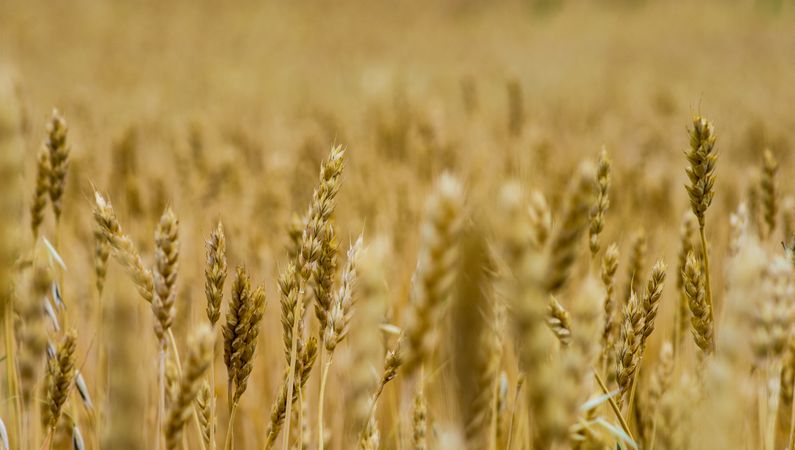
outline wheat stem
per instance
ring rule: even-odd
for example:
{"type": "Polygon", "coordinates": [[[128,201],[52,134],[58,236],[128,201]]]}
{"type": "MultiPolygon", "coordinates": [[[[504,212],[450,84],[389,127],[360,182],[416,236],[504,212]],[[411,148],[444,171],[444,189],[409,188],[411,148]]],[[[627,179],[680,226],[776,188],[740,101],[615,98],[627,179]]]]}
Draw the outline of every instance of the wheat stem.
{"type": "Polygon", "coordinates": [[[237,409],[238,402],[234,402],[231,407],[230,412],[226,435],[224,447],[224,450],[231,450],[233,446],[233,433],[234,421],[237,409]]]}
{"type": "Polygon", "coordinates": [[[323,347],[321,345],[320,354],[321,365],[323,368],[320,383],[320,387],[318,405],[318,437],[318,449],[323,450],[324,446],[324,407],[325,389],[330,367],[331,367],[333,359],[333,355],[329,354],[326,358],[326,353],[323,347]],[[328,361],[324,361],[327,357],[328,361]]]}
{"type": "MultiPolygon", "coordinates": [[[[613,396],[608,397],[608,401],[623,430],[633,441],[635,440],[626,421],[622,415],[618,406],[613,397],[613,396]]],[[[609,395],[610,392],[602,379],[599,375],[596,370],[592,370],[595,378],[601,389],[605,395],[609,395]]]]}

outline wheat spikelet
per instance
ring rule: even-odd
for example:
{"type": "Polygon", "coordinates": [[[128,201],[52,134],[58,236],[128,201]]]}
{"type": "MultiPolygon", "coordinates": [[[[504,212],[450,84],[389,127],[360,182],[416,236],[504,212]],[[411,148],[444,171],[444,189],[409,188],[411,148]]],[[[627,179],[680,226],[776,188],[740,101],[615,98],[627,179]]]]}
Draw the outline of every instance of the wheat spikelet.
{"type": "Polygon", "coordinates": [[[47,424],[50,429],[54,430],[62,411],[63,406],[66,401],[74,379],[75,368],[76,332],[70,329],[64,336],[59,344],[55,357],[49,360],[48,369],[47,406],[48,404],[47,424]]]}
{"type": "Polygon", "coordinates": [[[252,294],[250,300],[252,304],[250,307],[251,311],[244,328],[238,326],[238,330],[242,328],[243,336],[242,350],[238,362],[239,365],[234,372],[234,380],[235,388],[233,402],[237,403],[246,389],[248,379],[253,368],[253,362],[259,334],[260,327],[260,323],[264,314],[266,303],[265,291],[261,288],[257,288],[252,294]]]}
{"type": "Polygon", "coordinates": [[[249,321],[253,312],[252,308],[253,304],[251,300],[252,296],[249,276],[243,267],[238,267],[236,271],[236,277],[233,283],[231,297],[226,317],[226,322],[222,328],[222,332],[224,339],[224,362],[227,368],[230,390],[237,378],[246,342],[249,321]]]}
{"type": "Polygon", "coordinates": [[[179,391],[180,383],[180,375],[179,370],[177,367],[177,362],[173,354],[169,353],[166,357],[164,371],[165,397],[165,407],[167,408],[175,401],[179,391]]]}
{"type": "Polygon", "coordinates": [[[462,223],[463,194],[461,184],[450,175],[444,175],[439,181],[433,194],[426,204],[425,219],[421,228],[421,243],[413,285],[411,304],[405,328],[404,370],[410,374],[424,362],[432,346],[433,335],[432,330],[437,322],[442,303],[446,300],[453,285],[455,274],[454,267],[458,257],[457,242],[462,223]]]}
{"type": "Polygon", "coordinates": [[[611,164],[606,151],[603,147],[599,159],[596,176],[597,188],[597,195],[595,207],[592,209],[589,230],[589,247],[592,257],[596,256],[600,249],[599,236],[603,230],[604,226],[604,216],[610,204],[609,197],[609,192],[611,180],[611,164]]]}
{"type": "Polygon", "coordinates": [[[95,205],[93,213],[96,223],[106,240],[113,249],[113,254],[126,269],[132,278],[140,296],[148,303],[152,303],[154,295],[154,284],[151,271],[145,267],[141,258],[130,237],[124,234],[110,203],[103,198],[101,194],[95,191],[95,205]]]}
{"type": "Polygon", "coordinates": [[[334,307],[333,279],[337,268],[337,264],[336,260],[338,248],[336,236],[333,225],[330,223],[324,226],[319,236],[320,244],[320,250],[316,265],[313,271],[314,287],[315,313],[319,326],[320,340],[325,343],[326,340],[324,334],[326,332],[332,311],[334,307]]]}
{"type": "Polygon", "coordinates": [[[629,393],[637,368],[640,364],[641,353],[641,341],[643,336],[644,326],[644,314],[637,296],[633,291],[629,300],[625,306],[618,345],[618,365],[616,375],[617,383],[621,391],[621,395],[620,399],[622,402],[629,393]]]}
{"type": "Polygon", "coordinates": [[[529,196],[528,207],[528,212],[532,228],[532,234],[535,248],[539,250],[545,246],[549,239],[552,223],[551,212],[544,196],[540,191],[532,191],[529,196]]]}
{"type": "Polygon", "coordinates": [[[571,322],[568,311],[562,306],[554,296],[550,296],[547,308],[547,316],[546,321],[547,325],[557,338],[561,345],[565,347],[569,345],[571,337],[571,322]]]}
{"type": "Polygon", "coordinates": [[[545,288],[550,292],[555,292],[562,288],[566,282],[577,257],[578,241],[588,225],[593,192],[593,171],[589,165],[583,164],[579,168],[568,189],[563,217],[550,243],[550,259],[547,271],[545,288]]]}
{"type": "Polygon", "coordinates": [[[357,270],[358,263],[357,258],[363,244],[363,237],[360,235],[357,239],[350,247],[347,253],[347,260],[341,276],[339,291],[333,299],[333,305],[329,315],[326,328],[323,339],[323,343],[327,351],[332,355],[337,345],[343,341],[348,334],[350,322],[353,313],[354,297],[353,295],[358,281],[357,270]]]}
{"type": "Polygon", "coordinates": [[[305,220],[306,225],[301,236],[301,244],[297,260],[297,270],[304,281],[308,279],[315,264],[320,256],[322,250],[320,241],[323,230],[333,215],[336,205],[335,199],[340,187],[340,181],[344,164],[343,158],[345,151],[340,147],[333,147],[327,159],[321,164],[319,185],[315,190],[305,220]]]}
{"type": "Polygon", "coordinates": [[[662,295],[666,273],[666,265],[662,260],[658,260],[653,267],[641,304],[644,316],[644,327],[641,342],[641,354],[645,348],[648,339],[654,330],[657,313],[662,295]]]}
{"type": "MultiPolygon", "coordinates": [[[[284,347],[284,353],[288,364],[290,364],[294,330],[296,327],[296,320],[300,321],[302,314],[302,302],[299,301],[298,276],[297,269],[295,263],[289,262],[279,279],[279,286],[280,294],[282,334],[284,347]]],[[[296,351],[300,351],[299,347],[296,351]]]]}
{"type": "Polygon", "coordinates": [[[764,153],[764,161],[762,175],[760,182],[760,189],[762,209],[765,228],[764,235],[769,236],[773,234],[775,230],[777,222],[777,216],[779,208],[777,193],[776,176],[778,169],[778,163],[770,149],[766,149],[764,153]]]}
{"type": "Polygon", "coordinates": [[[95,287],[98,297],[101,297],[105,284],[107,272],[107,262],[110,256],[111,250],[110,245],[104,235],[103,231],[95,221],[93,228],[94,250],[94,263],[95,287]]]}
{"type": "Polygon", "coordinates": [[[37,170],[35,188],[34,194],[30,209],[31,219],[31,229],[34,237],[38,236],[39,228],[44,219],[44,212],[50,192],[51,173],[52,171],[49,152],[45,146],[37,153],[37,170]]]}
{"type": "Polygon", "coordinates": [[[700,116],[695,116],[693,120],[692,127],[689,131],[690,137],[690,148],[684,152],[690,166],[685,169],[691,184],[687,186],[692,211],[698,221],[700,227],[703,228],[705,223],[705,213],[710,205],[714,196],[715,170],[715,164],[717,160],[717,153],[714,148],[716,140],[712,124],[700,116]]]}
{"type": "Polygon", "coordinates": [[[211,326],[214,326],[220,317],[220,311],[223,298],[223,290],[227,275],[226,241],[222,224],[219,222],[206,242],[205,290],[207,302],[206,310],[207,316],[211,326]]]}
{"type": "Polygon", "coordinates": [[[172,450],[179,448],[182,438],[182,431],[192,412],[192,406],[200,390],[202,378],[212,363],[212,349],[214,341],[214,337],[211,329],[204,324],[195,331],[189,346],[189,350],[187,358],[175,397],[169,409],[165,425],[165,440],[167,449],[172,450]]]}
{"type": "Polygon", "coordinates": [[[645,231],[639,228],[631,237],[630,244],[630,250],[629,263],[627,269],[627,278],[621,304],[625,305],[629,298],[632,292],[638,293],[637,288],[643,275],[642,271],[644,267],[648,244],[645,231]]]}
{"type": "Polygon", "coordinates": [[[618,266],[619,252],[617,244],[613,243],[606,250],[602,259],[601,272],[601,279],[605,292],[604,305],[604,325],[601,342],[602,346],[602,365],[606,367],[609,363],[609,357],[612,352],[618,329],[616,321],[616,309],[614,295],[614,281],[618,266]]]}
{"type": "Polygon", "coordinates": [[[200,388],[197,395],[195,403],[201,430],[201,438],[203,441],[206,448],[212,448],[212,431],[214,425],[212,422],[212,401],[211,397],[210,386],[207,381],[202,381],[200,388]]]}
{"type": "Polygon", "coordinates": [[[175,286],[177,274],[179,251],[178,222],[176,217],[171,209],[167,209],[161,217],[155,232],[155,269],[153,274],[154,288],[155,295],[152,304],[152,309],[156,319],[154,329],[156,335],[162,346],[165,346],[166,335],[171,326],[176,314],[175,302],[176,298],[176,291],[175,286]]]}
{"type": "Polygon", "coordinates": [[[696,234],[694,217],[689,211],[684,215],[680,229],[680,247],[678,255],[677,276],[677,285],[678,301],[676,313],[675,334],[676,332],[675,349],[678,351],[688,331],[690,322],[690,313],[688,300],[684,289],[685,285],[684,273],[688,254],[695,250],[693,242],[696,234]]]}
{"type": "Polygon", "coordinates": [[[710,354],[714,349],[713,325],[710,311],[711,307],[706,301],[704,288],[703,267],[701,263],[691,251],[688,255],[683,275],[685,292],[692,315],[691,320],[693,336],[696,344],[704,354],[710,354]]]}
{"type": "Polygon", "coordinates": [[[68,129],[65,120],[55,108],[47,127],[48,136],[44,144],[49,153],[50,171],[50,177],[49,190],[52,207],[57,221],[59,221],[62,211],[62,199],[65,187],[67,170],[68,168],[70,149],[66,141],[68,129]]]}

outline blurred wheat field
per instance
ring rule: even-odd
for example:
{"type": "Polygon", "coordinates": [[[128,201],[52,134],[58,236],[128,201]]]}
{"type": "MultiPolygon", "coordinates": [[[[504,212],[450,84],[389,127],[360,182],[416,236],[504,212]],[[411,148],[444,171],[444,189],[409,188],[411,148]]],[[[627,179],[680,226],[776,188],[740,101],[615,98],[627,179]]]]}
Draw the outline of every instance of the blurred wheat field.
{"type": "Polygon", "coordinates": [[[0,2],[0,294],[3,330],[0,448],[19,449],[541,449],[792,449],[795,441],[795,190],[790,177],[795,125],[795,5],[788,1],[502,2],[217,2],[34,2],[0,2]]]}

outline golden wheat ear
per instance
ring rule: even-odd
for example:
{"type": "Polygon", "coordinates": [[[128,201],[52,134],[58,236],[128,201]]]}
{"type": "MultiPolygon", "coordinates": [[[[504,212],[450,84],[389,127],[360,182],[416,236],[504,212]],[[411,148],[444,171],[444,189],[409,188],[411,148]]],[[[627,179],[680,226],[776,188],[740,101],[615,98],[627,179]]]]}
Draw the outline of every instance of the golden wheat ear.
{"type": "Polygon", "coordinates": [[[65,188],[67,171],[69,162],[70,148],[67,142],[67,138],[68,128],[65,120],[57,109],[53,109],[52,116],[47,128],[48,135],[45,144],[45,148],[49,151],[50,175],[49,190],[50,198],[54,214],[56,218],[56,222],[60,221],[63,207],[62,200],[65,188]]]}

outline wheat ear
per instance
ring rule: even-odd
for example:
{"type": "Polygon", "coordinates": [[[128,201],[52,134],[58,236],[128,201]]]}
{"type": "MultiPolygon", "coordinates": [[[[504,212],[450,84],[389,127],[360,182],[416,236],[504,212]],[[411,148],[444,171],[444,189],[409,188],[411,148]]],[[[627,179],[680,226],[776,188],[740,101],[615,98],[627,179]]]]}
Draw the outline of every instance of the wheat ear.
{"type": "Polygon", "coordinates": [[[634,292],[631,292],[629,301],[625,305],[618,346],[618,365],[616,377],[621,394],[619,400],[621,404],[630,392],[632,386],[636,371],[640,363],[641,352],[641,342],[644,330],[644,314],[637,296],[634,292]]]}
{"type": "Polygon", "coordinates": [[[174,450],[180,447],[184,427],[192,413],[192,406],[198,395],[202,384],[202,379],[211,364],[214,336],[211,329],[207,325],[202,325],[195,332],[189,344],[189,349],[186,362],[179,381],[177,391],[169,410],[165,425],[165,441],[167,450],[174,450]]]}
{"type": "Polygon", "coordinates": [[[613,243],[606,250],[602,259],[601,272],[601,278],[605,293],[605,297],[603,305],[604,309],[604,315],[602,339],[601,365],[603,373],[607,373],[610,358],[613,353],[613,349],[618,329],[616,319],[616,310],[614,294],[614,281],[618,266],[619,252],[617,244],[613,243]]]}
{"type": "Polygon", "coordinates": [[[148,303],[152,303],[154,295],[154,286],[152,272],[145,267],[141,258],[130,237],[124,234],[111,204],[99,193],[95,191],[95,205],[93,213],[97,225],[113,250],[113,254],[126,269],[132,278],[140,296],[148,303]]]}
{"type": "Polygon", "coordinates": [[[683,275],[685,292],[692,315],[691,319],[693,336],[696,344],[706,356],[713,352],[715,346],[713,332],[711,305],[706,301],[705,294],[705,289],[704,268],[701,263],[691,251],[688,255],[683,275]]]}
{"type": "Polygon", "coordinates": [[[405,342],[403,368],[410,375],[425,362],[430,352],[432,344],[432,332],[439,318],[442,303],[447,300],[453,286],[455,274],[454,267],[458,257],[458,239],[462,224],[463,191],[459,182],[450,175],[443,175],[437,184],[435,191],[426,204],[424,221],[421,227],[421,242],[413,284],[411,303],[405,327],[405,342]]]}
{"type": "Polygon", "coordinates": [[[48,367],[48,377],[47,400],[48,409],[47,420],[50,436],[53,432],[62,412],[63,406],[67,399],[74,379],[75,367],[76,334],[75,330],[69,330],[64,336],[59,344],[54,357],[49,360],[48,367]]]}
{"type": "Polygon", "coordinates": [[[712,124],[700,116],[696,116],[693,120],[692,127],[689,131],[690,137],[690,148],[685,153],[689,166],[686,170],[690,183],[687,187],[692,211],[698,220],[703,262],[704,285],[705,291],[705,303],[709,305],[708,312],[711,321],[714,306],[712,297],[708,248],[705,232],[705,214],[712,202],[714,195],[714,186],[716,177],[715,168],[718,154],[715,148],[716,138],[712,124]]]}
{"type": "Polygon", "coordinates": [[[589,230],[589,247],[592,258],[595,258],[600,249],[599,237],[603,230],[604,226],[604,217],[606,212],[610,205],[609,192],[611,181],[611,164],[605,148],[603,147],[600,155],[596,173],[597,191],[596,204],[592,209],[589,230]]]}
{"type": "Polygon", "coordinates": [[[30,209],[31,219],[31,230],[34,238],[38,236],[39,228],[44,220],[44,213],[50,192],[51,172],[52,171],[49,152],[44,146],[37,155],[37,171],[35,189],[33,198],[30,209]]]}
{"type": "Polygon", "coordinates": [[[555,292],[561,289],[567,281],[573,266],[576,260],[581,236],[588,226],[591,207],[593,203],[594,183],[593,168],[589,165],[583,163],[579,168],[568,189],[563,216],[557,229],[549,244],[549,260],[546,277],[545,289],[549,292],[555,292]]]}
{"type": "Polygon", "coordinates": [[[777,220],[777,216],[779,208],[776,176],[778,169],[778,163],[770,149],[766,149],[764,153],[764,159],[762,175],[760,182],[761,201],[765,226],[765,236],[771,236],[775,231],[777,220]]]}
{"type": "Polygon", "coordinates": [[[45,146],[49,153],[50,169],[50,177],[49,190],[52,207],[57,221],[60,221],[62,210],[62,199],[65,187],[66,177],[69,161],[70,149],[67,143],[67,134],[68,130],[67,125],[64,119],[55,108],[52,113],[51,119],[47,127],[48,136],[45,142],[45,146]]]}

